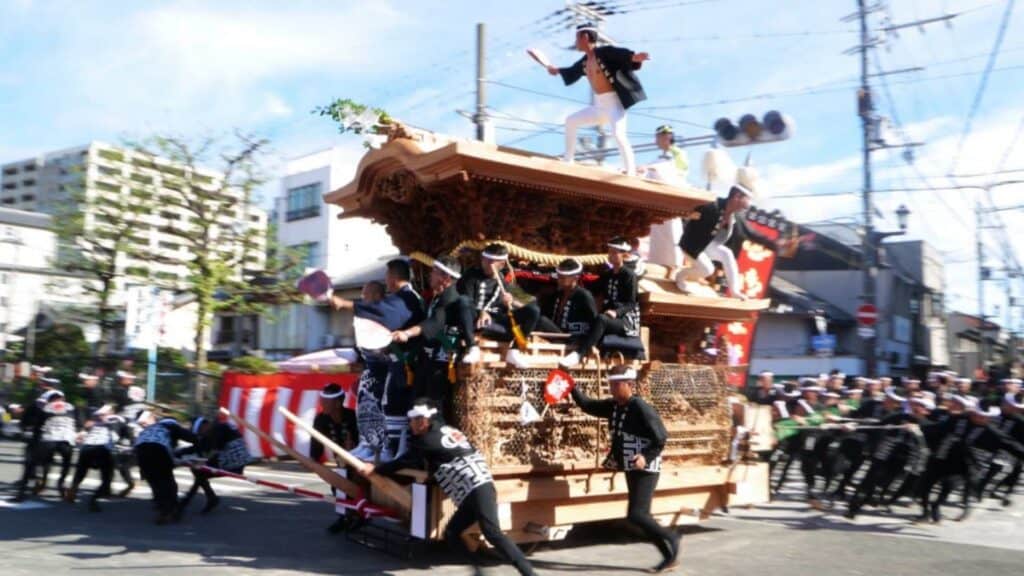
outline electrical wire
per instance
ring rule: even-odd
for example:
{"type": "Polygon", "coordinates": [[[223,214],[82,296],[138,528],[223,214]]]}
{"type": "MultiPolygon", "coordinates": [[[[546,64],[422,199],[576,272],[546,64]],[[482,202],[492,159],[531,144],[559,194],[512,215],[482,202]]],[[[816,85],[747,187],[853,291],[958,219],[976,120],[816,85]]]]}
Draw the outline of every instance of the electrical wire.
{"type": "Polygon", "coordinates": [[[950,173],[955,173],[964,146],[973,128],[973,121],[979,108],[987,87],[988,80],[999,55],[1003,40],[1015,6],[1015,0],[1008,0],[1008,2],[998,29],[993,47],[980,81],[979,86],[965,121],[964,127],[951,163],[950,173]]]}

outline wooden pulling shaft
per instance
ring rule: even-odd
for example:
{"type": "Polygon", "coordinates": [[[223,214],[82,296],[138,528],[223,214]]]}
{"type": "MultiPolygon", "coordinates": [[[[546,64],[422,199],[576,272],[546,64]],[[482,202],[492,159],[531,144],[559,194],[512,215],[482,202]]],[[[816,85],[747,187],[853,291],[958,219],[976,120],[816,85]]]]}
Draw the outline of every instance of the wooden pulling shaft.
{"type": "Polygon", "coordinates": [[[233,420],[238,424],[249,430],[278,449],[286,453],[334,488],[353,498],[357,497],[362,491],[358,485],[327,467],[298,452],[289,446],[272,437],[242,418],[233,414],[226,408],[221,407],[220,412],[233,420]]]}
{"type": "MultiPolygon", "coordinates": [[[[411,493],[392,479],[379,475],[370,475],[368,479],[373,489],[372,498],[382,505],[392,509],[406,517],[411,513],[412,503],[411,493]]],[[[363,462],[341,447],[292,413],[285,407],[279,406],[278,411],[287,419],[304,430],[334,453],[336,457],[348,465],[358,469],[362,466],[363,462]]]]}

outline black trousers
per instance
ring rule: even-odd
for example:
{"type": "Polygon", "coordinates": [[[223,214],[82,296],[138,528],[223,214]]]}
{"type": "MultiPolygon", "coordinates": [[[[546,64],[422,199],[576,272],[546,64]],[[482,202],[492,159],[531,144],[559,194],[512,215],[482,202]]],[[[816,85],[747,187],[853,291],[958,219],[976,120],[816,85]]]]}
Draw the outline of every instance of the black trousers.
{"type": "Polygon", "coordinates": [[[177,505],[177,483],[173,473],[174,464],[170,454],[163,445],[155,443],[143,443],[135,446],[134,450],[141,474],[151,489],[154,501],[161,515],[169,515],[175,512],[177,505]]]}
{"type": "Polygon", "coordinates": [[[873,459],[867,473],[850,500],[849,511],[851,515],[856,515],[866,503],[874,499],[876,489],[883,493],[890,486],[907,464],[907,456],[896,456],[883,460],[873,459]]]}
{"type": "MultiPolygon", "coordinates": [[[[922,516],[930,514],[933,520],[937,521],[941,519],[941,506],[946,503],[949,496],[959,481],[963,482],[965,492],[967,492],[968,482],[968,471],[965,466],[960,463],[944,460],[933,459],[929,462],[921,479],[918,496],[922,507],[922,516]],[[931,494],[935,485],[939,485],[939,494],[935,500],[931,502],[931,494]]],[[[964,515],[969,511],[969,498],[964,498],[964,515]]]]}
{"type": "MultiPolygon", "coordinates": [[[[531,302],[513,310],[512,314],[524,335],[528,335],[535,330],[541,318],[541,314],[539,306],[535,302],[531,302]]],[[[508,336],[508,341],[514,340],[509,317],[507,312],[491,314],[491,319],[492,323],[502,326],[508,336]]]]}
{"type": "Polygon", "coordinates": [[[23,496],[26,491],[30,488],[29,484],[35,480],[38,466],[42,453],[39,441],[30,441],[26,443],[23,458],[23,468],[22,477],[19,483],[19,497],[23,496]]]}
{"type": "Polygon", "coordinates": [[[110,495],[112,481],[114,470],[114,459],[110,449],[105,446],[85,446],[80,449],[75,471],[72,482],[72,488],[77,489],[90,469],[99,469],[101,477],[101,485],[94,493],[91,499],[93,501],[110,495]]]}
{"type": "MultiPolygon", "coordinates": [[[[209,480],[214,477],[212,474],[196,468],[191,469],[194,480],[192,485],[183,498],[178,509],[183,509],[187,507],[191,500],[201,488],[208,503],[218,498],[209,480]]],[[[243,475],[245,466],[236,468],[224,469],[225,471],[243,475]]],[[[208,466],[215,468],[220,468],[215,458],[208,460],[208,466]]]]}
{"type": "Polygon", "coordinates": [[[437,402],[439,406],[447,407],[448,399],[453,383],[448,380],[448,362],[442,362],[426,359],[420,361],[415,372],[414,383],[414,398],[427,397],[437,402]]]}
{"type": "Polygon", "coordinates": [[[57,485],[58,489],[62,489],[64,485],[72,464],[73,449],[70,443],[66,442],[50,442],[44,441],[40,443],[40,464],[42,467],[42,481],[44,485],[47,481],[50,468],[53,463],[55,456],[60,456],[61,462],[60,474],[57,485]]]}
{"type": "Polygon", "coordinates": [[[504,558],[512,563],[522,576],[534,574],[532,567],[520,549],[502,532],[498,518],[496,490],[493,483],[487,483],[478,487],[467,495],[450,520],[445,531],[445,538],[449,546],[466,557],[470,563],[475,564],[475,558],[470,552],[461,538],[462,533],[474,523],[478,524],[484,537],[504,558]]]}
{"type": "Polygon", "coordinates": [[[627,336],[626,327],[622,318],[613,318],[603,313],[597,316],[591,325],[590,329],[579,342],[579,350],[581,355],[588,353],[591,349],[599,344],[605,335],[627,336]]]}
{"type": "Polygon", "coordinates": [[[639,470],[625,471],[628,491],[628,497],[627,520],[642,530],[650,542],[655,545],[664,558],[668,559],[675,555],[675,549],[676,535],[670,530],[658,524],[651,514],[650,510],[653,497],[660,475],[639,470]]]}
{"type": "Polygon", "coordinates": [[[135,457],[132,451],[117,452],[114,456],[115,468],[124,482],[127,484],[129,489],[134,487],[134,479],[132,473],[132,468],[135,463],[135,457]]]}
{"type": "Polygon", "coordinates": [[[851,485],[854,477],[865,461],[865,452],[866,441],[862,438],[854,436],[845,438],[841,440],[838,451],[840,460],[839,465],[835,472],[841,475],[839,483],[835,491],[837,496],[842,497],[845,493],[847,486],[851,485]]]}

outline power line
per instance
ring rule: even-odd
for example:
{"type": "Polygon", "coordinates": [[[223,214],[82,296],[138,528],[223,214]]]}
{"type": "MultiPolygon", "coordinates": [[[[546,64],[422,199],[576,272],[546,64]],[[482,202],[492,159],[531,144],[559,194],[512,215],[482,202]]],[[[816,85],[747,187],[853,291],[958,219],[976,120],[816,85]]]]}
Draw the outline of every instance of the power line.
{"type": "MultiPolygon", "coordinates": [[[[541,91],[523,87],[496,80],[487,80],[488,84],[495,85],[522,92],[545,97],[581,104],[588,105],[588,102],[574,98],[564,96],[541,91]]],[[[630,110],[630,114],[636,116],[677,123],[703,129],[707,129],[706,125],[680,119],[642,113],[630,110]]]]}
{"type": "MultiPolygon", "coordinates": [[[[651,106],[642,107],[637,110],[671,110],[697,108],[751,101],[776,99],[781,97],[813,95],[843,92],[856,88],[856,79],[852,77],[844,79],[839,79],[795,89],[763,93],[745,97],[676,105],[651,106]],[[831,88],[825,87],[842,81],[848,84],[831,88]]],[[[932,76],[923,76],[918,78],[901,80],[892,82],[893,85],[904,85],[983,74],[984,70],[971,71],[932,76]]],[[[1024,69],[1024,64],[993,68],[990,72],[997,72],[1024,69]]],[[[631,113],[636,114],[631,108],[631,113]]]]}
{"type": "Polygon", "coordinates": [[[728,33],[718,34],[686,36],[676,36],[650,39],[646,38],[621,41],[625,44],[651,44],[696,41],[712,41],[758,39],[769,39],[799,37],[832,36],[839,34],[857,34],[856,30],[842,29],[834,30],[812,30],[781,32],[749,33],[745,34],[732,34],[728,33]]]}
{"type": "Polygon", "coordinates": [[[950,172],[955,172],[965,143],[972,130],[974,118],[979,108],[987,86],[988,79],[998,57],[1015,4],[1015,0],[1009,0],[997,32],[996,38],[974,99],[965,122],[963,131],[951,164],[950,172]]]}

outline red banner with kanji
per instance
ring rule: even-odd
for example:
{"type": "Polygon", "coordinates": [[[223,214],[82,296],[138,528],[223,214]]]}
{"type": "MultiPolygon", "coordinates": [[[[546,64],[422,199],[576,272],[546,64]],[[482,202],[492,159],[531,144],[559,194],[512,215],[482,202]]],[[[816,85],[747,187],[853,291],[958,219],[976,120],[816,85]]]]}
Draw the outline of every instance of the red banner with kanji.
{"type": "MultiPolygon", "coordinates": [[[[724,323],[718,326],[717,336],[723,350],[727,355],[728,366],[738,368],[729,372],[729,384],[738,387],[745,386],[748,376],[750,359],[757,323],[757,314],[751,321],[724,323]]],[[[745,239],[737,259],[738,268],[742,282],[741,292],[750,299],[761,299],[766,297],[777,256],[774,250],[745,239]]],[[[756,232],[772,240],[777,240],[781,235],[780,230],[748,219],[749,226],[756,232]]]]}

